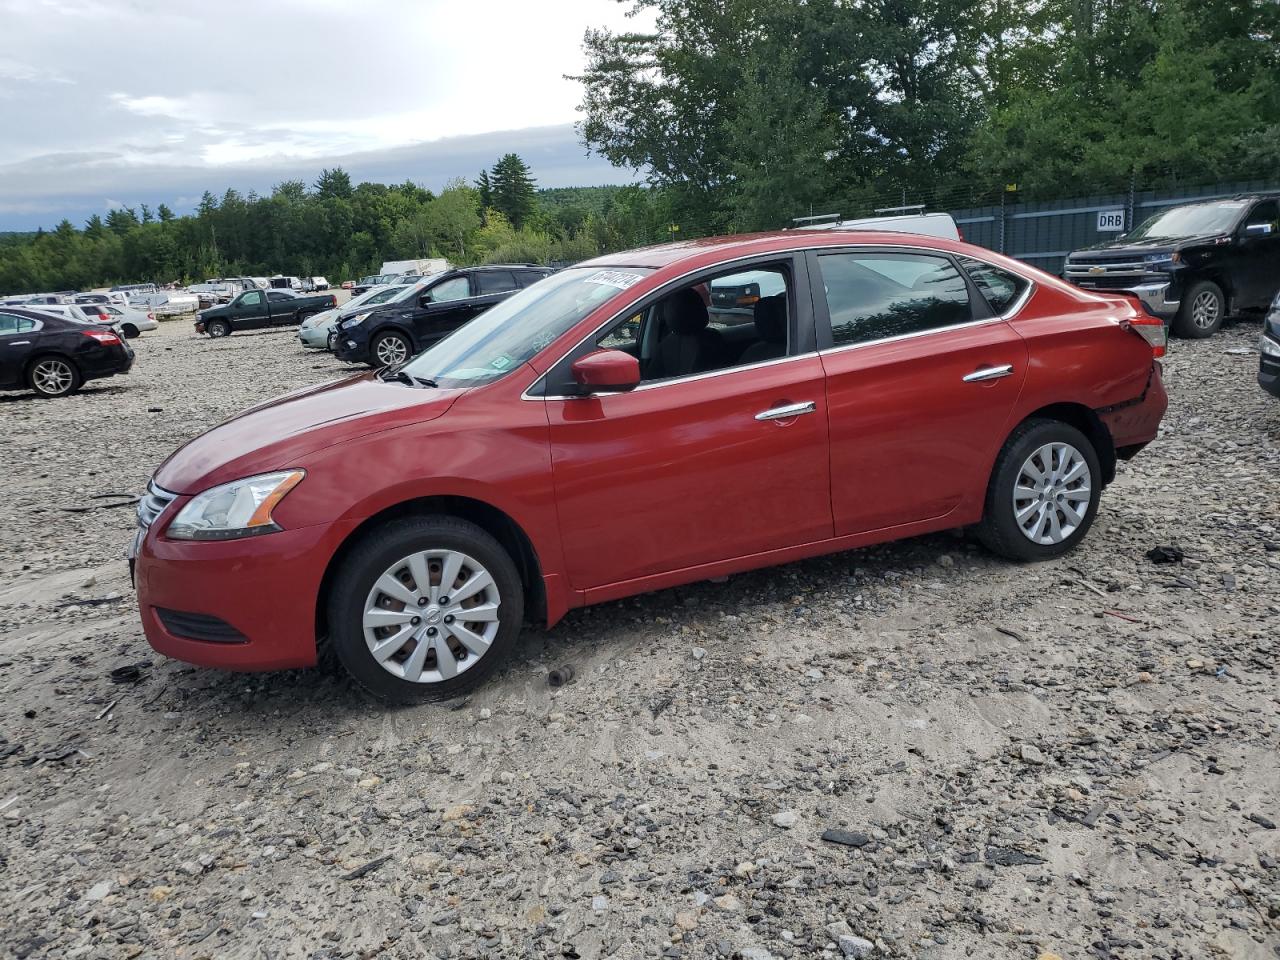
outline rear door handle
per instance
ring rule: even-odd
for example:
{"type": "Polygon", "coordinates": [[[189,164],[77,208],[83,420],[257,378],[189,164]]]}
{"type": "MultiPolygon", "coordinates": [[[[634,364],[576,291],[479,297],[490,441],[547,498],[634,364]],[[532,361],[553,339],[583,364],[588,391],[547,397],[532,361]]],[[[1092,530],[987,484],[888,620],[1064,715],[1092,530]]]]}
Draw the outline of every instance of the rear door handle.
{"type": "Polygon", "coordinates": [[[765,421],[787,419],[806,414],[814,413],[816,409],[815,401],[807,401],[768,409],[755,415],[755,421],[765,421]]]}
{"type": "Polygon", "coordinates": [[[963,381],[967,383],[988,381],[1010,376],[1014,371],[1011,363],[997,366],[985,367],[975,371],[963,377],[963,381]]]}

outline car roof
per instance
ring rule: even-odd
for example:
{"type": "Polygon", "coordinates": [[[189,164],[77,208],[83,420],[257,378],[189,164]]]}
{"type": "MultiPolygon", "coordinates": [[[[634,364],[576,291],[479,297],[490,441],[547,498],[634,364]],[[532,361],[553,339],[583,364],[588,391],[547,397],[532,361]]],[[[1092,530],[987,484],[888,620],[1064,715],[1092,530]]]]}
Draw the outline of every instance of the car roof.
{"type": "MultiPolygon", "coordinates": [[[[59,325],[69,325],[74,322],[61,315],[19,307],[0,306],[0,313],[10,314],[43,322],[54,321],[59,325]]],[[[77,328],[84,325],[76,324],[77,328]]]]}
{"type": "Polygon", "coordinates": [[[834,231],[801,231],[786,231],[702,238],[640,248],[620,253],[608,254],[577,264],[578,267],[636,267],[658,269],[677,266],[685,266],[692,269],[734,258],[785,252],[825,246],[873,246],[926,248],[962,254],[969,246],[961,242],[929,235],[882,231],[834,231]]]}

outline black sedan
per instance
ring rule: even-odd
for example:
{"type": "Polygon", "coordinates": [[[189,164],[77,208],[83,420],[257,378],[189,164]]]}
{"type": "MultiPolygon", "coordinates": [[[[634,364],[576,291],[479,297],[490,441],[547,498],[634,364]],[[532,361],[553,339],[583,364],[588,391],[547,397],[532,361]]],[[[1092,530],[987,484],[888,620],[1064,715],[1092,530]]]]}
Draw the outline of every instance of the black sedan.
{"type": "Polygon", "coordinates": [[[129,372],[134,360],[134,352],[118,334],[104,326],[90,325],[74,320],[17,308],[0,308],[0,390],[31,389],[40,396],[55,397],[72,393],[86,381],[129,372]]]}
{"type": "Polygon", "coordinates": [[[1280,294],[1278,292],[1264,321],[1264,328],[1260,343],[1260,366],[1258,380],[1261,387],[1275,397],[1280,398],[1280,294]]]}

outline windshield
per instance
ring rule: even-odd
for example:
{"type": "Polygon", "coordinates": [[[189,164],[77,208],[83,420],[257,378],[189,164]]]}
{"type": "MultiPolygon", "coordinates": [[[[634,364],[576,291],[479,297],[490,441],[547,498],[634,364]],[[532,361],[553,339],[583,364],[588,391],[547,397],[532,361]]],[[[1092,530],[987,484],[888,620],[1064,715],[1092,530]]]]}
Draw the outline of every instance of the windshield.
{"type": "Polygon", "coordinates": [[[606,301],[643,279],[652,270],[629,267],[612,269],[572,268],[560,271],[502,301],[412,360],[403,370],[415,378],[433,380],[441,386],[466,387],[493,382],[523,364],[606,301]]]}
{"type": "Polygon", "coordinates": [[[1187,205],[1176,207],[1151,217],[1129,234],[1125,239],[1177,238],[1229,232],[1246,203],[1238,201],[1220,203],[1187,205]]]}

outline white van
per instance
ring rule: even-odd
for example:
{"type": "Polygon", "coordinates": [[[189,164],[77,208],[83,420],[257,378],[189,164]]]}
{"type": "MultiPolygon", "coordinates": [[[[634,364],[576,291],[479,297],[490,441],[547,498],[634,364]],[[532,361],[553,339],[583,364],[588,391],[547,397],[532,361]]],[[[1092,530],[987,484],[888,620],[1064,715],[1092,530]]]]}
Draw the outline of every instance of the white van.
{"type": "Polygon", "coordinates": [[[853,231],[876,231],[917,234],[955,240],[963,239],[953,218],[947,213],[936,212],[843,220],[837,215],[828,215],[820,217],[797,218],[794,222],[799,230],[853,231]]]}

